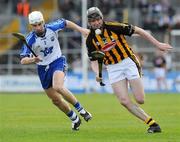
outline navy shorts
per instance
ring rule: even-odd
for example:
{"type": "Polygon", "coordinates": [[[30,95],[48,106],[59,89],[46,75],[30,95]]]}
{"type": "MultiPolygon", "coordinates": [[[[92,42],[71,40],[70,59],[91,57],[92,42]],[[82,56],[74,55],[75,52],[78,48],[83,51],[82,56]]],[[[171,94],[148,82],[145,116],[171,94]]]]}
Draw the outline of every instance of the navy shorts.
{"type": "Polygon", "coordinates": [[[38,68],[38,73],[43,89],[47,89],[51,87],[52,87],[52,83],[53,75],[55,71],[61,71],[65,72],[67,68],[67,64],[66,59],[64,56],[61,56],[61,57],[52,62],[51,64],[47,65],[38,65],[37,70],[38,68]]]}

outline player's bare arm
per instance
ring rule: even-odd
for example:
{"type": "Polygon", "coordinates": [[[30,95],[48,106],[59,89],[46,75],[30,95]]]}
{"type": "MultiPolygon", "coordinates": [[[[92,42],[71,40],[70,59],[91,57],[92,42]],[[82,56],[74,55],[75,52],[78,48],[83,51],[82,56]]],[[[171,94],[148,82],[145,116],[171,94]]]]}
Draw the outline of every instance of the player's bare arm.
{"type": "Polygon", "coordinates": [[[157,40],[150,34],[143,29],[136,26],[135,27],[135,32],[133,32],[139,35],[149,41],[158,48],[163,51],[167,51],[172,49],[172,45],[171,47],[169,44],[160,42],[157,40]]]}
{"type": "Polygon", "coordinates": [[[103,79],[98,76],[99,73],[98,62],[98,61],[97,60],[95,61],[91,61],[91,67],[93,71],[96,75],[96,80],[97,82],[101,82],[102,80],[103,79]]]}
{"type": "Polygon", "coordinates": [[[21,64],[25,65],[26,64],[30,64],[37,63],[41,61],[42,60],[38,57],[32,56],[34,57],[25,57],[21,59],[21,64]]]}
{"type": "Polygon", "coordinates": [[[68,20],[66,20],[67,28],[69,28],[77,31],[81,33],[83,33],[81,34],[85,37],[87,37],[90,31],[91,30],[89,30],[85,28],[83,28],[72,22],[68,20]]]}
{"type": "Polygon", "coordinates": [[[91,61],[91,67],[93,71],[97,76],[99,72],[98,67],[98,61],[96,59],[95,61],[91,61]]]}

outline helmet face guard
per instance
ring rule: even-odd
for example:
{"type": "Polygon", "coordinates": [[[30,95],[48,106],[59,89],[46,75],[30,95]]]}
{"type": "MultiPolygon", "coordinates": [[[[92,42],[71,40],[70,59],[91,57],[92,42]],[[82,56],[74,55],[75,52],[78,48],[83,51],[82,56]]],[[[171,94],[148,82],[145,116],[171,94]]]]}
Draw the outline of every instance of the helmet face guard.
{"type": "Polygon", "coordinates": [[[94,13],[90,15],[88,15],[88,22],[90,22],[97,19],[102,19],[102,18],[99,14],[95,13],[94,13]]]}
{"type": "Polygon", "coordinates": [[[101,11],[96,7],[92,7],[88,9],[87,12],[88,26],[92,29],[96,29],[101,28],[103,22],[99,25],[95,26],[91,25],[91,21],[92,23],[93,21],[102,19],[103,21],[103,16],[101,11]]]}

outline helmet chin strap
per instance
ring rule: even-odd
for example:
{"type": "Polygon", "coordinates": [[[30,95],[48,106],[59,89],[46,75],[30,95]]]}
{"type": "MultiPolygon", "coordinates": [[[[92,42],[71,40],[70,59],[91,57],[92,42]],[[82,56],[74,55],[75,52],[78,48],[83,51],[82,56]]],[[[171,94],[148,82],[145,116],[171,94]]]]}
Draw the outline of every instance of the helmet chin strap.
{"type": "Polygon", "coordinates": [[[98,27],[92,27],[92,26],[90,27],[94,30],[98,29],[102,29],[102,26],[98,27]]]}

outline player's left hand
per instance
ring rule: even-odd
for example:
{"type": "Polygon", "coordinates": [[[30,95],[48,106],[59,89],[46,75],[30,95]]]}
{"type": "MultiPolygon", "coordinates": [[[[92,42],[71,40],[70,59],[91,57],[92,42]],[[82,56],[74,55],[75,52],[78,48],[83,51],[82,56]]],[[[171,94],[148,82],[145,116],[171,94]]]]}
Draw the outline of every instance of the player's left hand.
{"type": "Polygon", "coordinates": [[[173,49],[174,48],[170,45],[165,43],[159,43],[158,46],[159,50],[164,51],[169,51],[173,49]]]}

